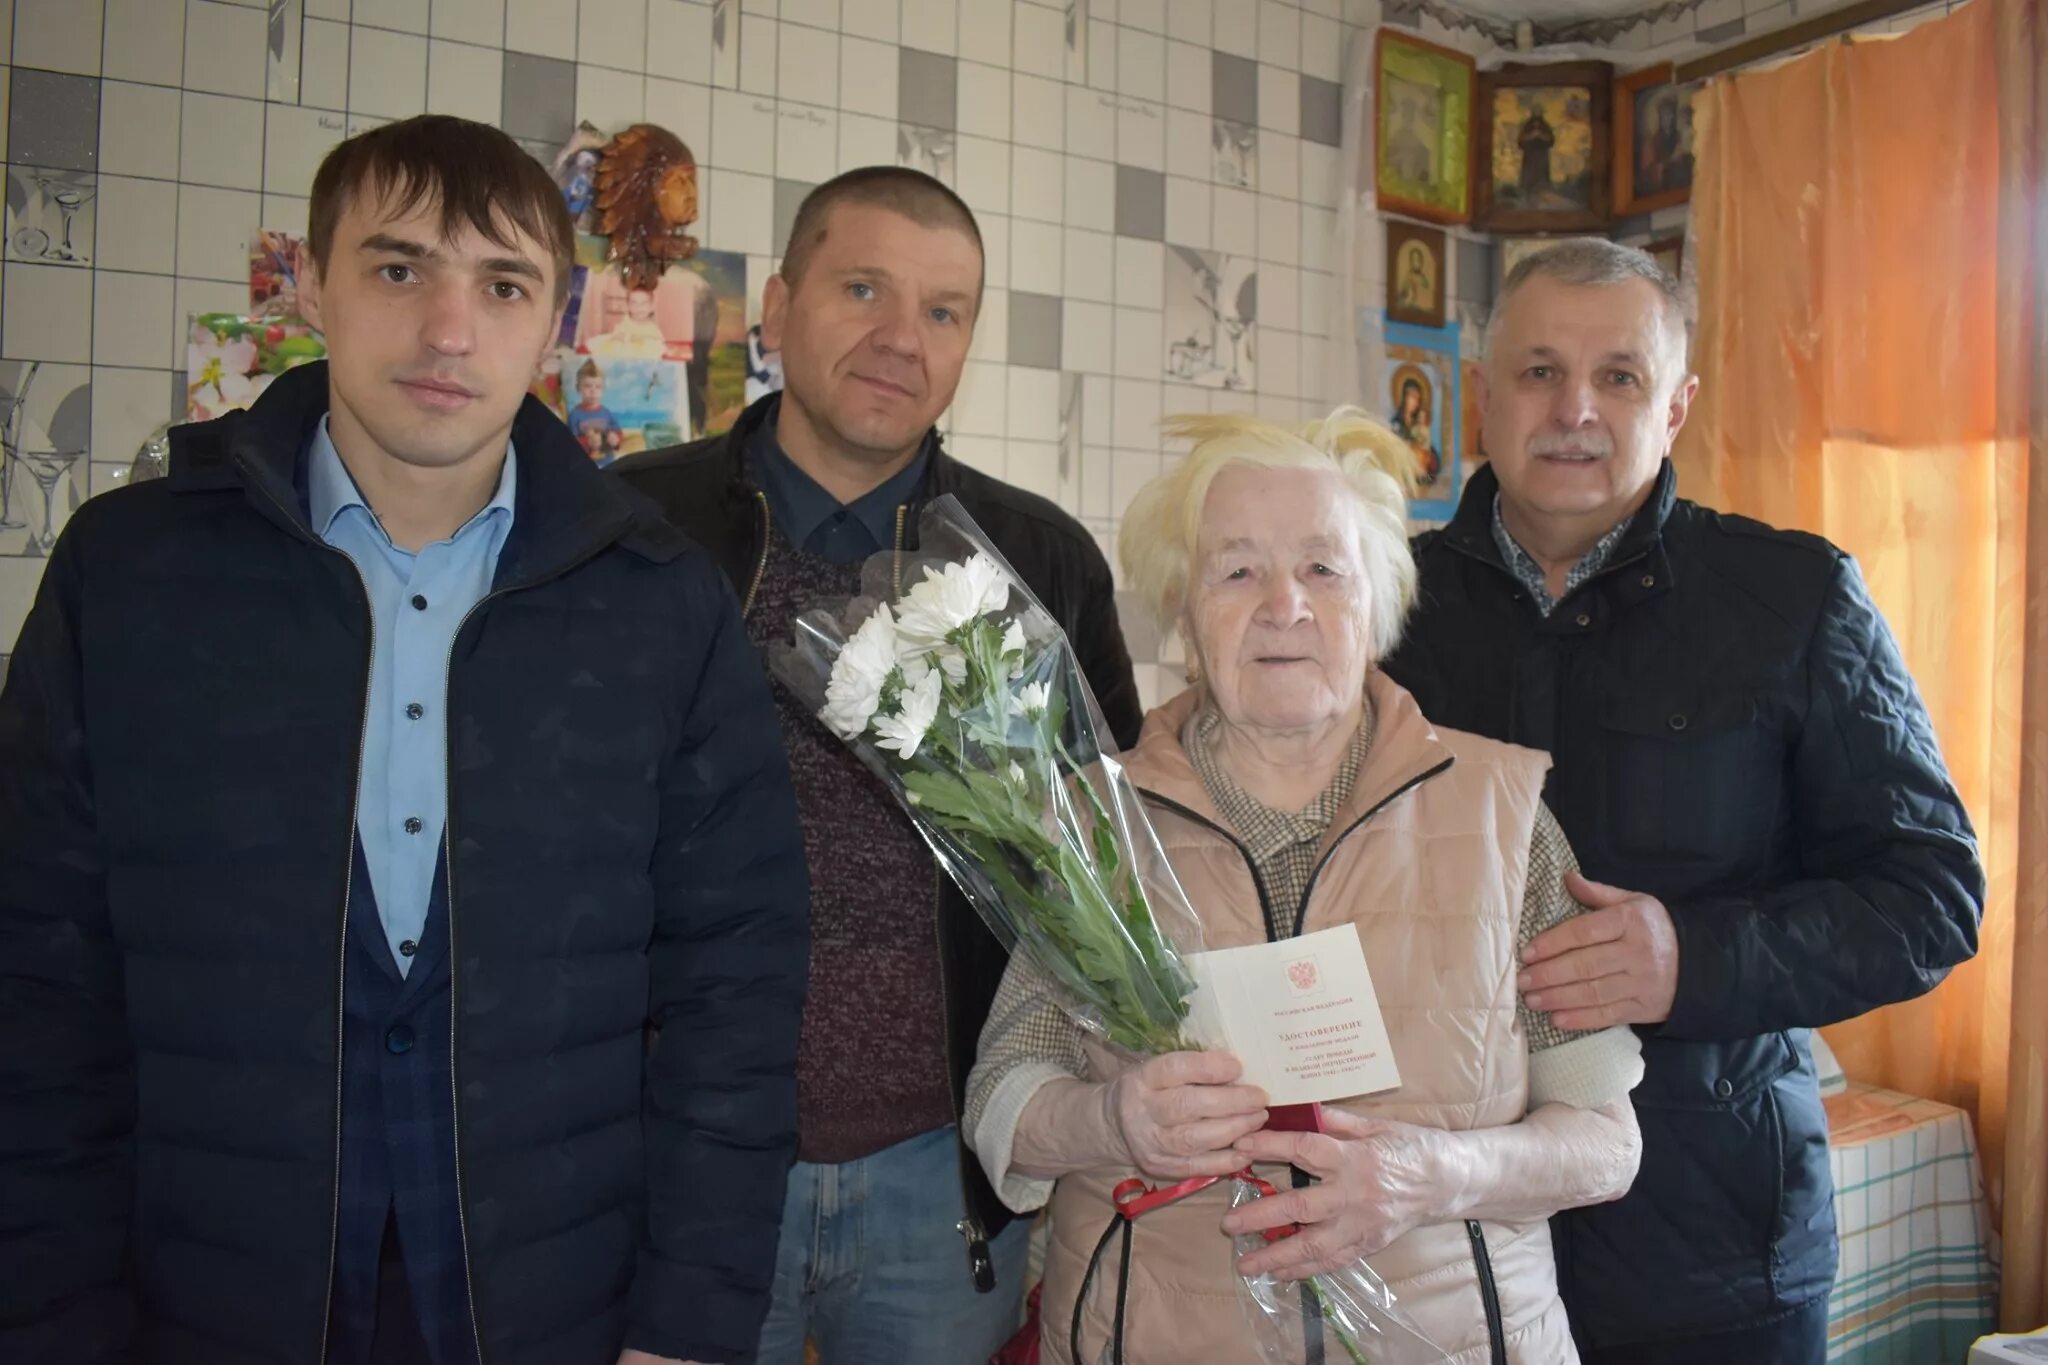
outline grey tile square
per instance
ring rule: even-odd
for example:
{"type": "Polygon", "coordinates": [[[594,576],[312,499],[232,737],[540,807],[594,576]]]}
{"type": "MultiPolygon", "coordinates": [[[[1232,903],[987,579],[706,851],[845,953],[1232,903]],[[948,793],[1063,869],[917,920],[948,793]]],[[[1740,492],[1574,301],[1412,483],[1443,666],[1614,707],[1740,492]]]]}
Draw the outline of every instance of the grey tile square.
{"type": "Polygon", "coordinates": [[[1730,43],[1745,36],[1746,20],[1744,16],[1739,15],[1722,24],[1697,31],[1696,38],[1699,43],[1714,46],[1730,43]]]}
{"type": "Polygon", "coordinates": [[[1217,51],[1212,53],[1212,115],[1226,121],[1256,125],[1259,121],[1258,98],[1258,71],[1256,62],[1248,58],[1217,51]]]}
{"type": "Polygon", "coordinates": [[[899,49],[899,122],[946,130],[957,130],[957,64],[955,58],[906,47],[899,49]]]}
{"type": "Polygon", "coordinates": [[[1057,370],[1062,364],[1063,302],[1061,297],[1027,292],[1012,291],[1009,296],[1008,341],[1007,357],[1009,364],[1057,370]]]}
{"type": "Polygon", "coordinates": [[[1492,242],[1455,238],[1457,299],[1489,309],[1494,299],[1497,249],[1492,242]]]}
{"type": "Polygon", "coordinates": [[[9,108],[7,159],[14,163],[78,171],[94,171],[99,137],[100,81],[96,78],[17,67],[13,72],[9,108]]]}
{"type": "Polygon", "coordinates": [[[1341,115],[1342,91],[1338,84],[1304,74],[1300,78],[1300,135],[1303,140],[1334,147],[1341,145],[1341,115]]]}
{"type": "Polygon", "coordinates": [[[1164,207],[1165,178],[1160,172],[1118,164],[1116,168],[1115,226],[1118,235],[1157,241],[1164,240],[1164,207]]]}
{"type": "Polygon", "coordinates": [[[773,248],[776,254],[782,254],[791,236],[799,208],[806,197],[815,186],[811,183],[777,178],[773,183],[773,248]]]}
{"type": "Polygon", "coordinates": [[[575,127],[576,91],[576,63],[558,58],[507,50],[504,54],[502,85],[501,127],[515,138],[538,140],[556,148],[566,141],[575,127]]]}

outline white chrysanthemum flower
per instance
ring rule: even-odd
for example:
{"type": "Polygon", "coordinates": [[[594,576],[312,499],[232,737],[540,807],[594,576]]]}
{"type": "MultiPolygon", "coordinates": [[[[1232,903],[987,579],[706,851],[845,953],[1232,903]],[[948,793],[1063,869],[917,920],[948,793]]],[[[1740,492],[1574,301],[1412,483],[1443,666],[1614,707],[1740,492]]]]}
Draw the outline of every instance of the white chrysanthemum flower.
{"type": "Polygon", "coordinates": [[[898,698],[898,714],[878,716],[873,722],[880,747],[897,753],[906,761],[913,757],[929,732],[938,712],[941,694],[941,674],[928,668],[917,684],[904,686],[898,698]]]}
{"type": "Polygon", "coordinates": [[[1005,655],[1022,655],[1026,646],[1026,641],[1021,622],[1013,617],[1006,629],[1001,641],[1001,653],[1005,655]]]}
{"type": "Polygon", "coordinates": [[[888,605],[879,606],[847,642],[834,661],[826,692],[826,703],[817,718],[842,739],[852,739],[866,730],[878,706],[883,686],[897,664],[896,625],[888,605]]]}
{"type": "Polygon", "coordinates": [[[1017,689],[1014,695],[1014,703],[1021,714],[1027,717],[1035,717],[1045,712],[1049,701],[1049,687],[1045,682],[1027,684],[1017,689]]]}
{"type": "Polygon", "coordinates": [[[929,646],[944,640],[957,628],[1007,605],[1010,582],[996,561],[979,551],[964,562],[947,563],[942,569],[925,566],[925,579],[908,590],[898,608],[898,629],[906,639],[929,646]]]}

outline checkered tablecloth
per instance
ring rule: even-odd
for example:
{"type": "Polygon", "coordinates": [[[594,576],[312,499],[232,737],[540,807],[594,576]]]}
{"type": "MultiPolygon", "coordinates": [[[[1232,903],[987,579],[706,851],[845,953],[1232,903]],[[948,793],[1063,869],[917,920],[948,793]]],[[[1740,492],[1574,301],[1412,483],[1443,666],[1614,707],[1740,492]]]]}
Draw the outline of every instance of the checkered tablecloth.
{"type": "Polygon", "coordinates": [[[1841,1251],[1840,1271],[1831,1297],[1828,1360],[1856,1365],[1965,1365],[1971,1341],[1995,1328],[1997,1274],[1991,1251],[1989,1218],[1972,1125],[1964,1110],[1870,1086],[1853,1085],[1826,1099],[1841,1251]]]}

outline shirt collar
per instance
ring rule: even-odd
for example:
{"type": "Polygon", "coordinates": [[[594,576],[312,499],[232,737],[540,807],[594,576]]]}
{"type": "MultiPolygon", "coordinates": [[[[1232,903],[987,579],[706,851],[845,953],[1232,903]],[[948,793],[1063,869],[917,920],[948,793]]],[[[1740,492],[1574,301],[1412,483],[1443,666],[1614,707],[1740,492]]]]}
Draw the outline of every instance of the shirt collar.
{"type": "Polygon", "coordinates": [[[1377,720],[1369,698],[1344,758],[1329,785],[1299,812],[1286,812],[1265,804],[1245,790],[1229,773],[1217,755],[1215,743],[1222,719],[1212,704],[1205,703],[1189,718],[1182,743],[1216,806],[1244,840],[1255,859],[1266,859],[1294,844],[1319,844],[1336,816],[1350,800],[1358,774],[1373,739],[1377,720]]]}
{"type": "Polygon", "coordinates": [[[1514,538],[1503,519],[1501,495],[1497,491],[1492,504],[1491,527],[1494,542],[1505,565],[1529,593],[1542,614],[1547,617],[1561,599],[1602,571],[1633,521],[1627,517],[1599,539],[1567,574],[1563,593],[1557,599],[1551,596],[1542,566],[1514,538]]]}
{"type": "Polygon", "coordinates": [[[888,548],[894,543],[896,510],[913,497],[922,482],[929,455],[929,442],[902,471],[850,503],[843,504],[808,475],[782,449],[777,438],[779,403],[755,429],[749,452],[753,474],[766,493],[790,543],[802,548],[825,521],[844,508],[869,532],[878,548],[888,548]]]}
{"type": "MultiPolygon", "coordinates": [[[[381,523],[367,504],[331,439],[327,416],[322,416],[312,438],[308,461],[307,492],[311,527],[323,539],[327,538],[335,521],[352,507],[361,507],[383,534],[381,523]]],[[[509,439],[498,483],[492,499],[457,533],[457,537],[479,522],[501,515],[508,523],[514,514],[517,479],[517,459],[509,439]]]]}

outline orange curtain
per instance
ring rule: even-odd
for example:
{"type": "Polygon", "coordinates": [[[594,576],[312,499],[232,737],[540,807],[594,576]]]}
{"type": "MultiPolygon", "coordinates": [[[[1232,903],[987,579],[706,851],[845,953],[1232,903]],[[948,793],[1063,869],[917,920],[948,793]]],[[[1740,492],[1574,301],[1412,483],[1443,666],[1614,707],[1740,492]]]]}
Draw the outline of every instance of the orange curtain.
{"type": "Polygon", "coordinates": [[[1686,494],[1714,506],[1824,535],[1857,557],[1917,679],[1979,836],[1990,887],[1979,955],[1928,996],[1826,1030],[1846,1072],[1857,1078],[1971,1109],[1995,1203],[2004,1202],[2005,1321],[2038,1325],[2047,1309],[2042,1238],[2048,1219],[2048,923],[2048,506],[2048,468],[2042,468],[2043,365],[2036,318],[2043,274],[2042,39],[2038,0],[1977,0],[1894,39],[1832,43],[1794,62],[1713,82],[1696,102],[1699,152],[1691,247],[1699,302],[1695,357],[1703,388],[1676,454],[1686,494]]]}

